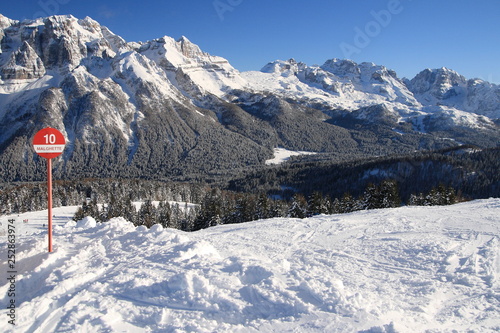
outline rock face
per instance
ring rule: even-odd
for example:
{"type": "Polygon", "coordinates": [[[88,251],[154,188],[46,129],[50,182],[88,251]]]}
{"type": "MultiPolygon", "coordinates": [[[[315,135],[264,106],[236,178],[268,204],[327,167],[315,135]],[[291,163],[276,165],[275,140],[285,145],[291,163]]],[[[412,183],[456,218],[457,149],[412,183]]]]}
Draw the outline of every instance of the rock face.
{"type": "Polygon", "coordinates": [[[10,57],[6,64],[2,67],[1,76],[2,80],[17,79],[37,79],[43,77],[46,72],[43,62],[38,55],[29,44],[28,42],[24,41],[19,49],[11,53],[10,57]]]}
{"type": "Polygon", "coordinates": [[[468,80],[460,74],[446,68],[438,69],[427,69],[421,72],[414,78],[408,82],[408,87],[413,94],[420,100],[423,105],[442,105],[480,115],[486,116],[493,120],[500,118],[500,87],[478,79],[474,79],[468,80]]]}
{"type": "Polygon", "coordinates": [[[55,160],[55,175],[61,177],[135,177],[162,178],[191,176],[196,178],[237,172],[250,166],[261,165],[270,158],[275,147],[324,153],[340,160],[375,155],[410,152],[416,149],[440,148],[456,145],[457,141],[486,147],[498,145],[499,87],[480,80],[467,80],[449,69],[425,70],[410,81],[399,79],[394,71],[371,63],[358,64],[349,60],[331,59],[321,66],[309,66],[291,59],[269,63],[259,72],[239,73],[226,59],[206,53],[185,37],[175,40],[167,36],[143,43],[128,43],[91,18],[77,19],[71,16],[56,16],[30,21],[19,22],[0,16],[0,168],[4,181],[42,179],[43,163],[33,151],[30,142],[35,132],[46,126],[56,127],[64,133],[68,143],[63,155],[55,160]]]}

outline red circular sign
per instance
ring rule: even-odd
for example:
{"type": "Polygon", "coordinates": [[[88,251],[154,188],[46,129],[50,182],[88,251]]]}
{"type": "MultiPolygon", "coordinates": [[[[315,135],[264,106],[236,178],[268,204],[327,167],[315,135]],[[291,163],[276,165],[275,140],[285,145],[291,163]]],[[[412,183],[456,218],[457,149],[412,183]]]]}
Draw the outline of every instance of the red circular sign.
{"type": "Polygon", "coordinates": [[[63,152],[65,145],[65,139],[62,133],[56,129],[48,127],[41,130],[36,133],[33,139],[33,146],[36,153],[42,157],[49,159],[54,158],[58,156],[63,152]]]}

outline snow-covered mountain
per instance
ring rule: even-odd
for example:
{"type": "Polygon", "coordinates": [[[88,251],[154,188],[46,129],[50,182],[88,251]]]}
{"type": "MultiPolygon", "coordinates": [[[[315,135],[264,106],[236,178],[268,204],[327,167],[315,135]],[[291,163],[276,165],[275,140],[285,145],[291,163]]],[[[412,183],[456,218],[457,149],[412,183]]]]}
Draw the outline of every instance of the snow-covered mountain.
{"type": "Polygon", "coordinates": [[[153,61],[166,71],[170,78],[184,94],[193,99],[201,99],[208,94],[212,94],[221,97],[228,91],[232,89],[241,89],[247,84],[240,76],[238,71],[233,68],[226,59],[203,52],[199,47],[191,42],[184,36],[177,41],[170,37],[166,36],[165,37],[148,42],[136,45],[135,50],[153,61]]]}
{"type": "Polygon", "coordinates": [[[0,166],[5,180],[41,178],[40,160],[31,149],[31,139],[36,131],[48,125],[60,129],[66,137],[68,143],[64,153],[55,163],[56,174],[66,177],[99,176],[165,177],[211,173],[222,174],[253,165],[262,165],[273,156],[273,148],[328,153],[339,159],[385,154],[411,152],[417,149],[441,148],[466,143],[487,147],[499,145],[500,87],[480,80],[467,80],[456,73],[446,69],[424,71],[411,80],[400,79],[394,71],[371,63],[358,64],[350,60],[330,59],[321,66],[312,66],[292,60],[271,62],[258,72],[238,72],[226,59],[206,53],[185,37],[175,40],[168,36],[142,43],[128,42],[90,18],[80,19],[70,16],[57,16],[19,22],[0,15],[0,166]]]}
{"type": "Polygon", "coordinates": [[[409,89],[424,106],[432,106],[441,105],[475,114],[487,116],[491,119],[500,119],[500,86],[489,83],[482,80],[476,79],[467,80],[466,78],[452,70],[444,68],[438,69],[427,69],[421,72],[414,78],[406,83],[409,89]]]}
{"type": "MultiPolygon", "coordinates": [[[[402,81],[398,79],[396,73],[382,66],[378,66],[372,63],[366,63],[358,64],[350,60],[332,59],[327,61],[321,66],[309,66],[303,63],[298,63],[293,59],[286,61],[277,61],[270,63],[263,68],[261,72],[278,74],[285,78],[293,75],[301,82],[311,88],[319,89],[319,95],[323,95],[325,101],[330,101],[332,106],[351,110],[380,103],[389,102],[411,106],[419,106],[418,102],[402,81]],[[326,96],[324,92],[330,93],[326,96]]],[[[293,89],[293,87],[284,85],[286,89],[293,89]]]]}
{"type": "Polygon", "coordinates": [[[261,73],[242,73],[246,78],[262,90],[268,90],[290,98],[310,100],[326,104],[331,108],[353,111],[381,104],[400,120],[412,123],[423,132],[429,129],[418,126],[424,116],[431,120],[444,113],[448,114],[447,121],[440,127],[448,129],[457,126],[472,128],[495,128],[494,122],[500,120],[500,87],[478,79],[468,80],[453,71],[444,68],[436,70],[424,70],[411,81],[398,78],[396,72],[372,63],[364,63],[358,64],[350,60],[332,59],[327,61],[321,66],[309,66],[303,63],[298,63],[293,59],[286,61],[274,61],[263,67],[261,73]]]}

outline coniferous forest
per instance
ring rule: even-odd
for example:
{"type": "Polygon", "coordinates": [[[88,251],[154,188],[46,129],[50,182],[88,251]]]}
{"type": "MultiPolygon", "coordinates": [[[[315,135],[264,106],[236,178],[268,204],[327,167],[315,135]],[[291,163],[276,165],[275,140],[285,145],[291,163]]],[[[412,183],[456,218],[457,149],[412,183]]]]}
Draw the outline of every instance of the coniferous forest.
{"type": "MultiPolygon", "coordinates": [[[[442,151],[418,153],[414,156],[398,156],[341,163],[331,163],[318,156],[295,160],[278,166],[268,166],[239,177],[220,178],[212,183],[163,181],[139,179],[89,179],[74,181],[55,180],[53,191],[53,206],[80,205],[75,221],[89,215],[102,223],[120,215],[136,225],[151,226],[158,222],[165,227],[194,231],[216,225],[238,223],[274,217],[289,217],[302,218],[320,214],[346,213],[358,210],[398,207],[402,205],[446,205],[465,200],[500,196],[500,149],[477,150],[472,147],[461,147],[442,151]]],[[[3,184],[0,194],[0,214],[9,214],[46,209],[46,183],[41,183],[3,184]]]]}
{"type": "MultiPolygon", "coordinates": [[[[397,182],[392,180],[387,180],[378,185],[370,183],[359,197],[354,197],[347,192],[340,198],[333,199],[318,192],[314,192],[308,197],[298,193],[289,200],[273,199],[266,194],[239,193],[212,188],[202,188],[197,194],[203,193],[197,205],[163,200],[159,201],[145,200],[139,205],[135,205],[128,195],[118,198],[113,195],[110,200],[102,204],[98,204],[96,199],[87,199],[78,210],[73,219],[78,220],[90,215],[99,222],[105,222],[114,217],[122,217],[138,226],[150,227],[157,223],[166,228],[173,228],[188,231],[194,231],[218,225],[240,223],[275,217],[281,217],[304,218],[321,214],[332,214],[347,213],[359,210],[400,207],[401,203],[397,182]]],[[[440,185],[427,193],[420,193],[410,198],[409,205],[448,205],[464,200],[457,194],[453,188],[440,185]]]]}

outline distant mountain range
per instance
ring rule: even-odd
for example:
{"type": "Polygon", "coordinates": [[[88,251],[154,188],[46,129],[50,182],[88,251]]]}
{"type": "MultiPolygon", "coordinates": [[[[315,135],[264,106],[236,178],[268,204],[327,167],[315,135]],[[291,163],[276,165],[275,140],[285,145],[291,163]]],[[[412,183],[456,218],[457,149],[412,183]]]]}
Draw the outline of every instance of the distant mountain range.
{"type": "Polygon", "coordinates": [[[260,72],[239,72],[224,58],[207,54],[185,37],[175,40],[167,36],[143,43],[127,42],[91,18],[79,19],[69,16],[55,16],[20,22],[0,16],[0,169],[3,181],[44,179],[44,163],[32,150],[31,141],[36,131],[48,126],[58,128],[65,136],[68,143],[63,154],[54,161],[55,177],[73,178],[84,177],[204,178],[208,175],[232,174],[261,165],[273,157],[273,148],[317,152],[333,160],[348,160],[363,157],[408,153],[418,150],[447,148],[462,144],[472,144],[480,148],[497,147],[500,143],[500,86],[477,79],[468,79],[447,68],[424,70],[411,80],[398,78],[396,72],[372,63],[356,63],[350,60],[330,59],[321,66],[311,66],[291,59],[269,62],[260,72]]]}

